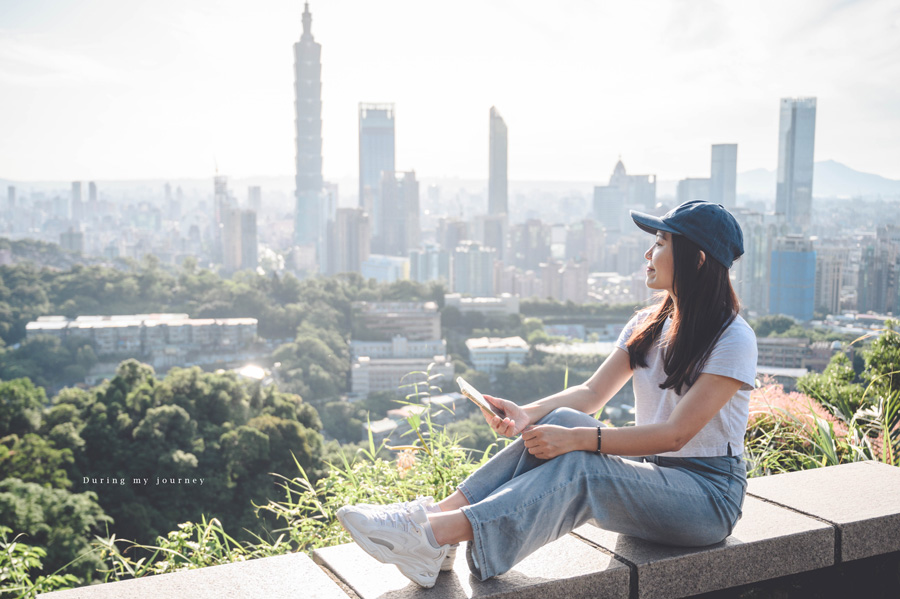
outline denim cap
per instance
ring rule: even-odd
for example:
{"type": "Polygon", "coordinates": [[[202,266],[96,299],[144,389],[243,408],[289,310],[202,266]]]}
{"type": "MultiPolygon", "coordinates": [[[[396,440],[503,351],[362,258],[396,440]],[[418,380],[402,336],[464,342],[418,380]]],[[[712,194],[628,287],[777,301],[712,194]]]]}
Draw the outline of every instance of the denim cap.
{"type": "Polygon", "coordinates": [[[696,244],[710,256],[727,268],[731,267],[734,261],[744,253],[742,230],[734,217],[722,205],[700,200],[692,200],[683,203],[661,217],[657,217],[632,210],[630,215],[639,228],[652,234],[662,231],[682,235],[696,244]]]}

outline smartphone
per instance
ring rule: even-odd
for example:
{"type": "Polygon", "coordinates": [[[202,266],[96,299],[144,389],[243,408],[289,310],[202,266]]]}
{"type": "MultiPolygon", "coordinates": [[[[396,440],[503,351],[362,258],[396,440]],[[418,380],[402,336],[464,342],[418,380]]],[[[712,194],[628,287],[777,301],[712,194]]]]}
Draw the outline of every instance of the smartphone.
{"type": "Polygon", "coordinates": [[[496,407],[485,399],[483,395],[474,387],[461,377],[458,377],[456,381],[460,388],[462,394],[468,398],[480,408],[496,415],[503,419],[507,416],[505,414],[500,408],[496,407]]]}

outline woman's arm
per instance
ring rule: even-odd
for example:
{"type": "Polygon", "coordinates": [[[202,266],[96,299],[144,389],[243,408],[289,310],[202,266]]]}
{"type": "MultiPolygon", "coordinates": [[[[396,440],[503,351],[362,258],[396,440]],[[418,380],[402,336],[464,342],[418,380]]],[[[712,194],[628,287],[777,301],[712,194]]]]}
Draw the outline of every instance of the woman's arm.
{"type": "MultiPolygon", "coordinates": [[[[676,407],[666,422],[640,426],[616,428],[604,428],[602,432],[602,453],[629,456],[644,456],[679,450],[698,433],[741,387],[742,383],[729,377],[706,373],[699,377],[676,407]]],[[[540,458],[549,459],[571,450],[597,451],[597,429],[593,427],[583,427],[572,429],[550,425],[540,425],[525,431],[522,436],[530,453],[540,458]]]]}
{"type": "Polygon", "coordinates": [[[557,408],[567,407],[591,414],[598,412],[622,387],[632,375],[627,352],[616,348],[586,382],[521,407],[513,403],[485,395],[487,399],[505,411],[510,417],[502,419],[496,416],[485,414],[486,419],[491,427],[499,434],[512,437],[520,433],[526,427],[538,421],[557,408]]]}

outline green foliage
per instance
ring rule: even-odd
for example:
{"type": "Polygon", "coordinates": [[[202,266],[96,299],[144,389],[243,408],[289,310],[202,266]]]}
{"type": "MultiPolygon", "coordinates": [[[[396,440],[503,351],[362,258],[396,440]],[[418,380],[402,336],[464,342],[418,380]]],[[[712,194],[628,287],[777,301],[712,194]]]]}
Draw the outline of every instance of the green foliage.
{"type": "Polygon", "coordinates": [[[44,567],[43,561],[47,554],[45,549],[33,546],[22,541],[23,535],[19,534],[10,541],[9,536],[12,530],[5,526],[0,526],[0,599],[31,599],[39,594],[72,587],[80,582],[79,578],[72,573],[62,574],[55,573],[48,575],[42,574],[44,567]]]}
{"type": "Polygon", "coordinates": [[[17,379],[6,381],[0,381],[0,437],[11,434],[22,435],[37,431],[41,424],[41,411],[46,401],[46,396],[43,389],[35,387],[29,379],[17,379]]]}
{"type": "Polygon", "coordinates": [[[797,379],[797,389],[801,392],[814,398],[823,403],[832,407],[845,418],[849,419],[860,407],[864,399],[864,386],[854,382],[856,374],[848,357],[842,353],[836,353],[822,374],[810,373],[797,379]]]}
{"type": "Polygon", "coordinates": [[[888,320],[880,334],[863,353],[865,367],[860,378],[871,387],[876,394],[900,390],[900,333],[896,330],[900,322],[893,320],[888,320]]]}
{"type": "Polygon", "coordinates": [[[108,565],[101,570],[105,581],[111,581],[199,568],[288,553],[292,549],[279,538],[273,544],[261,540],[257,544],[241,543],[230,536],[216,518],[208,519],[203,517],[200,523],[188,522],[179,524],[177,529],[157,538],[155,545],[139,545],[113,536],[105,538],[98,537],[93,544],[103,562],[108,565]],[[141,553],[144,557],[137,558],[135,553],[141,553]],[[125,545],[124,551],[119,545],[125,545]]]}
{"type": "MultiPolygon", "coordinates": [[[[97,496],[94,492],[74,493],[59,489],[50,489],[36,483],[22,481],[14,477],[0,481],[0,521],[14,530],[24,535],[29,544],[43,549],[45,553],[44,565],[46,570],[51,571],[66,565],[90,550],[88,539],[102,530],[111,520],[97,504],[97,496]]],[[[96,556],[87,556],[71,566],[68,571],[85,580],[90,580],[99,564],[96,556]]]]}
{"type": "Polygon", "coordinates": [[[314,482],[301,467],[299,476],[293,478],[281,477],[285,496],[282,500],[269,502],[258,510],[275,515],[285,526],[274,532],[286,535],[293,547],[305,551],[351,541],[336,519],[336,512],[341,506],[358,503],[387,503],[411,500],[418,496],[446,497],[480,464],[470,460],[467,452],[459,447],[459,439],[432,422],[428,411],[422,416],[412,416],[409,422],[415,441],[409,445],[393,447],[399,454],[395,462],[378,457],[385,446],[376,447],[370,435],[367,448],[360,449],[356,457],[340,452],[340,463],[329,464],[328,475],[314,482]]]}
{"type": "Polygon", "coordinates": [[[763,316],[750,323],[758,338],[759,337],[767,337],[776,334],[783,334],[796,324],[795,320],[788,316],[778,314],[776,315],[769,315],[763,316]]]}
{"type": "Polygon", "coordinates": [[[320,413],[323,421],[324,430],[332,437],[344,443],[354,443],[362,440],[365,413],[358,405],[343,401],[328,402],[320,413]]]}

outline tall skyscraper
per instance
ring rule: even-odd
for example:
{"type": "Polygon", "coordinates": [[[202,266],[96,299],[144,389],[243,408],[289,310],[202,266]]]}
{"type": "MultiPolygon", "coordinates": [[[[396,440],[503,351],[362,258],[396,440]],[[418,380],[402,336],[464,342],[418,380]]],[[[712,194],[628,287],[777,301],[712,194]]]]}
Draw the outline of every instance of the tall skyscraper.
{"type": "Polygon", "coordinates": [[[255,270],[258,265],[257,213],[252,210],[243,210],[241,213],[241,268],[255,270]]]}
{"type": "Polygon", "coordinates": [[[329,274],[336,274],[346,272],[361,272],[362,264],[369,259],[371,239],[370,222],[369,217],[362,208],[337,208],[335,218],[329,224],[328,230],[329,242],[329,274]]]}
{"type": "Polygon", "coordinates": [[[894,225],[887,224],[878,226],[875,239],[864,242],[861,246],[860,265],[857,286],[857,310],[861,313],[872,311],[879,313],[894,312],[896,315],[898,308],[898,275],[900,264],[900,228],[894,225]]]}
{"type": "Polygon", "coordinates": [[[678,204],[693,200],[701,200],[710,201],[710,187],[711,180],[708,178],[686,178],[678,182],[676,195],[678,204]]]}
{"type": "Polygon", "coordinates": [[[452,287],[454,292],[477,297],[489,297],[494,295],[494,263],[496,256],[496,249],[481,247],[477,242],[465,241],[456,248],[453,253],[452,278],[452,287]]]}
{"type": "Polygon", "coordinates": [[[803,235],[789,235],[777,240],[775,249],[771,256],[771,269],[769,293],[769,313],[774,314],[784,314],[805,322],[813,318],[814,313],[816,262],[816,252],[811,241],[803,235]]]}
{"type": "Polygon", "coordinates": [[[359,103],[359,205],[371,216],[373,240],[381,236],[383,220],[381,196],[382,173],[395,171],[395,110],[393,104],[379,104],[359,103]]]}
{"type": "Polygon", "coordinates": [[[508,129],[498,110],[492,106],[490,110],[489,155],[489,176],[488,213],[492,215],[508,213],[508,129]]]}
{"type": "Polygon", "coordinates": [[[605,228],[610,229],[630,230],[633,225],[630,220],[628,208],[633,207],[640,210],[654,210],[656,203],[656,175],[628,175],[622,161],[620,159],[615,166],[614,171],[607,186],[594,186],[593,209],[595,217],[605,228]]]}
{"type": "Polygon", "coordinates": [[[296,165],[295,186],[296,190],[295,239],[299,245],[317,245],[321,242],[322,220],[321,209],[323,178],[322,171],[321,64],[321,45],[315,41],[311,32],[311,15],[306,2],[302,19],[303,31],[300,39],[294,46],[295,113],[296,139],[296,165]]]}
{"type": "Polygon", "coordinates": [[[262,199],[260,186],[248,186],[248,201],[247,205],[248,209],[253,210],[258,215],[260,214],[262,199]]]}
{"type": "Polygon", "coordinates": [[[396,256],[407,256],[410,251],[418,247],[421,235],[419,209],[419,185],[414,172],[386,172],[382,172],[382,186],[381,193],[382,205],[381,234],[373,241],[374,253],[396,256]]]}
{"type": "Polygon", "coordinates": [[[848,258],[849,248],[833,247],[822,247],[816,246],[817,257],[816,261],[815,294],[814,305],[816,310],[824,309],[830,314],[839,314],[841,307],[841,288],[844,269],[844,265],[848,258]]]}
{"type": "Polygon", "coordinates": [[[8,192],[7,196],[8,202],[7,207],[9,211],[13,211],[16,206],[16,190],[15,186],[8,186],[8,192]]]}
{"type": "Polygon", "coordinates": [[[222,214],[222,222],[220,226],[223,252],[222,263],[225,271],[232,272],[240,270],[242,261],[242,232],[241,211],[235,207],[227,207],[222,214]]]}
{"type": "Polygon", "coordinates": [[[736,208],[736,182],[737,160],[737,144],[713,144],[711,154],[711,173],[709,187],[709,201],[722,205],[729,209],[736,208]]]}
{"type": "Polygon", "coordinates": [[[82,185],[80,181],[72,182],[71,201],[69,215],[71,218],[77,221],[82,218],[83,206],[82,185]]]}
{"type": "Polygon", "coordinates": [[[743,232],[744,238],[745,253],[740,260],[736,261],[732,269],[736,289],[743,308],[764,314],[769,312],[769,289],[772,255],[775,248],[777,239],[789,234],[784,214],[762,213],[745,210],[738,210],[734,212],[743,232]]]}
{"type": "Polygon", "coordinates": [[[776,196],[776,212],[785,214],[791,230],[797,232],[807,232],[810,226],[813,182],[815,129],[816,111],[816,98],[782,98],[780,106],[779,144],[776,196]]]}

